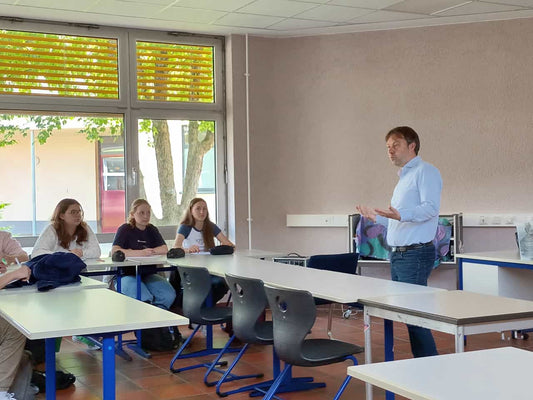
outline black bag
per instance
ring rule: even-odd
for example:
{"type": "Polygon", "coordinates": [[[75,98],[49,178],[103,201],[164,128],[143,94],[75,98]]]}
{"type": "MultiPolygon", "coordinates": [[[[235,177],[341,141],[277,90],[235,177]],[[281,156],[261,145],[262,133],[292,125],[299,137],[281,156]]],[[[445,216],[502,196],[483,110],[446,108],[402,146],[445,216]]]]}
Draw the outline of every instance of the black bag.
{"type": "Polygon", "coordinates": [[[181,248],[171,248],[167,253],[167,258],[181,258],[185,256],[185,251],[181,248]]]}
{"type": "Polygon", "coordinates": [[[121,262],[125,261],[125,253],[119,249],[112,254],[112,261],[117,262],[121,262]]]}
{"type": "Polygon", "coordinates": [[[143,329],[141,332],[141,347],[144,349],[154,351],[167,351],[177,349],[183,340],[177,327],[159,327],[157,328],[153,328],[143,329]]]}
{"type": "Polygon", "coordinates": [[[234,248],[233,246],[225,245],[218,245],[220,246],[216,246],[210,249],[210,253],[213,255],[224,255],[233,254],[234,252],[234,248]]]}

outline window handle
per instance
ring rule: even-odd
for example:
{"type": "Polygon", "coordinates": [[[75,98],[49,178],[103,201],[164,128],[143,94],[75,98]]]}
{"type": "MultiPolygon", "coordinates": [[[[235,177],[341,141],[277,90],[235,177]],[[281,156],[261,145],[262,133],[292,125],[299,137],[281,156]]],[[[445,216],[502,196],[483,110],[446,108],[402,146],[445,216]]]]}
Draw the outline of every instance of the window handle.
{"type": "Polygon", "coordinates": [[[137,185],[137,172],[138,174],[137,168],[133,167],[132,170],[132,185],[135,186],[137,185]]]}

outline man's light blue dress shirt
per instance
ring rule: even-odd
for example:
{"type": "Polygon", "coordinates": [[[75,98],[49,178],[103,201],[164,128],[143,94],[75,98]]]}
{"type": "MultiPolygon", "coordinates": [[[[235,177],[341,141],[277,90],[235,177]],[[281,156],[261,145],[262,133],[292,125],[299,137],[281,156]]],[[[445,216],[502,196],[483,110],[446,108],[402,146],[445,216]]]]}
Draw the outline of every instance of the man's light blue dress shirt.
{"type": "Polygon", "coordinates": [[[432,241],[436,233],[438,222],[442,184],[441,174],[437,168],[416,156],[402,167],[398,172],[399,180],[394,190],[390,205],[398,210],[401,217],[400,221],[377,216],[377,222],[387,226],[387,241],[390,246],[405,246],[432,241]]]}

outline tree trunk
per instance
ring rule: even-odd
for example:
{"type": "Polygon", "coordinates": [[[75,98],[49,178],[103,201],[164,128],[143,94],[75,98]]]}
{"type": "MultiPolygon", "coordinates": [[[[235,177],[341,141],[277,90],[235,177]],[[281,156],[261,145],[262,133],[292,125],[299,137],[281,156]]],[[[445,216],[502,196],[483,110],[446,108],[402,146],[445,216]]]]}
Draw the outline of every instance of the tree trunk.
{"type": "Polygon", "coordinates": [[[188,152],[186,170],[183,186],[183,193],[180,208],[182,212],[185,210],[189,203],[197,194],[204,156],[214,145],[214,132],[209,131],[203,132],[199,132],[199,125],[198,121],[189,121],[188,142],[188,152]]]}
{"type": "Polygon", "coordinates": [[[159,185],[159,191],[162,210],[162,218],[159,222],[165,225],[170,224],[175,224],[177,219],[177,200],[174,177],[173,161],[171,151],[171,145],[168,124],[166,120],[153,120],[153,136],[155,151],[157,166],[157,170],[159,185]]]}
{"type": "Polygon", "coordinates": [[[200,133],[198,121],[190,121],[188,133],[188,152],[187,161],[183,185],[183,191],[180,204],[178,206],[174,177],[174,166],[172,158],[170,138],[167,120],[153,120],[153,135],[155,151],[157,163],[157,170],[162,211],[162,219],[152,218],[157,224],[166,225],[178,224],[190,200],[195,197],[198,189],[204,156],[214,145],[214,132],[209,131],[200,133]]]}

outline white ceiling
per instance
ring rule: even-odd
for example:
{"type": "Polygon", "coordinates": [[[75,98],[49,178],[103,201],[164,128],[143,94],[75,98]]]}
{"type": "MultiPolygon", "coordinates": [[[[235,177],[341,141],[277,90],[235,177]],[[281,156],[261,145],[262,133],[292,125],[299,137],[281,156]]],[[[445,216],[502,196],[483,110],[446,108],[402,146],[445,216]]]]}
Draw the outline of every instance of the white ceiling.
{"type": "Polygon", "coordinates": [[[295,36],[352,32],[424,26],[533,17],[533,0],[498,0],[476,1],[452,0],[0,0],[0,16],[90,24],[142,28],[171,31],[225,35],[235,33],[268,36],[295,36]]]}

